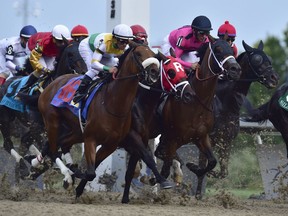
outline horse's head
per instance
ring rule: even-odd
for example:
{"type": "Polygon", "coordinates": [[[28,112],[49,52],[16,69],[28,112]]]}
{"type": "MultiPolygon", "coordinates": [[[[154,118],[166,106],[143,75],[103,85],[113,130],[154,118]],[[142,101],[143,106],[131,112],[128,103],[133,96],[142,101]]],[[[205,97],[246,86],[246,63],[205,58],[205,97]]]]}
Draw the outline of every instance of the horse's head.
{"type": "Polygon", "coordinates": [[[124,56],[123,58],[121,57],[119,64],[120,65],[124,64],[124,62],[121,63],[121,59],[127,59],[125,56],[132,55],[133,59],[136,64],[134,64],[134,69],[136,66],[139,72],[140,69],[140,73],[137,74],[138,78],[139,76],[139,80],[148,85],[151,85],[156,82],[159,78],[159,63],[158,59],[155,58],[155,53],[147,46],[143,44],[138,44],[134,42],[130,42],[129,45],[130,47],[123,56],[124,56]]]}
{"type": "MultiPolygon", "coordinates": [[[[270,59],[265,53],[263,50],[263,43],[261,40],[258,46],[258,48],[253,48],[248,45],[243,41],[242,42],[243,46],[247,54],[248,60],[248,64],[245,65],[250,68],[249,72],[250,71],[254,72],[248,77],[252,80],[256,80],[268,88],[275,88],[277,85],[279,80],[279,76],[272,66],[272,63],[270,59]]],[[[243,62],[240,62],[241,66],[245,64],[245,61],[241,61],[243,62]]]]}
{"type": "Polygon", "coordinates": [[[86,72],[87,72],[87,67],[85,63],[78,50],[79,44],[79,42],[73,41],[72,41],[65,47],[61,53],[59,60],[57,64],[56,72],[56,76],[59,76],[65,74],[73,73],[78,74],[82,74],[86,72]]]}
{"type": "Polygon", "coordinates": [[[186,103],[192,102],[192,98],[194,94],[195,94],[187,80],[187,76],[184,69],[180,63],[179,63],[175,57],[169,56],[165,56],[160,52],[158,52],[157,57],[160,61],[160,74],[161,86],[163,90],[170,92],[174,92],[176,97],[176,99],[181,99],[186,103]]]}
{"type": "MultiPolygon", "coordinates": [[[[211,46],[209,57],[209,67],[212,72],[219,75],[224,74],[229,79],[233,80],[237,80],[240,78],[241,74],[241,68],[239,64],[237,62],[233,54],[233,51],[227,41],[221,39],[217,39],[211,46]]],[[[209,45],[210,47],[210,42],[209,45]]]]}

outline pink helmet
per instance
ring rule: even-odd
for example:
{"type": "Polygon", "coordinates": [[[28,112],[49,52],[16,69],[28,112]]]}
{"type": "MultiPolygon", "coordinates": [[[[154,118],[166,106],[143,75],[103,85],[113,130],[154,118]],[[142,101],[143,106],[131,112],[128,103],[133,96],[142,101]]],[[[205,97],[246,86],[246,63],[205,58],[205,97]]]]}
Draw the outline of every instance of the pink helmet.
{"type": "Polygon", "coordinates": [[[233,37],[237,36],[236,35],[236,30],[234,26],[229,23],[229,21],[225,21],[225,23],[219,27],[218,32],[218,36],[222,36],[226,34],[227,32],[228,36],[233,37]]]}

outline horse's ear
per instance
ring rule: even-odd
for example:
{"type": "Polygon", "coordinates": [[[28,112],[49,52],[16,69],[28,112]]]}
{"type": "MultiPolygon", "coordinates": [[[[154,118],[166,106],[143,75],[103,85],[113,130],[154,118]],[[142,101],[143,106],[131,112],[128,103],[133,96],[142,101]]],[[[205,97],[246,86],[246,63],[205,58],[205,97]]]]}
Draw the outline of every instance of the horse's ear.
{"type": "Polygon", "coordinates": [[[134,48],[138,45],[137,43],[131,40],[129,40],[129,47],[134,48]]]}
{"type": "Polygon", "coordinates": [[[242,44],[245,50],[245,51],[250,52],[254,51],[253,50],[252,46],[251,48],[248,44],[246,44],[244,40],[242,40],[242,44]]]}
{"type": "Polygon", "coordinates": [[[209,41],[213,44],[216,40],[216,38],[215,38],[211,35],[209,33],[208,37],[209,41]]]}
{"type": "Polygon", "coordinates": [[[62,38],[63,40],[65,45],[67,46],[69,43],[70,42],[66,39],[68,38],[65,38],[62,34],[62,38]]]}
{"type": "Polygon", "coordinates": [[[171,47],[170,46],[169,52],[172,57],[176,58],[176,55],[174,49],[171,47]]]}
{"type": "Polygon", "coordinates": [[[260,40],[258,47],[259,50],[263,51],[264,45],[262,40],[260,40]]]}
{"type": "Polygon", "coordinates": [[[167,60],[168,59],[162,52],[158,50],[158,52],[155,56],[159,61],[163,60],[163,62],[167,60]]]}

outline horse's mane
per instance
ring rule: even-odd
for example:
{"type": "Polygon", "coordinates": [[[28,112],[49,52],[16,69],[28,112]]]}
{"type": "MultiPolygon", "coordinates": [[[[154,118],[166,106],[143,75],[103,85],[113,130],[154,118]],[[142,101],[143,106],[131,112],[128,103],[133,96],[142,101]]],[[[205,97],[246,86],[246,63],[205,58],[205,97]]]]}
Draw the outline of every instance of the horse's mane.
{"type": "Polygon", "coordinates": [[[246,53],[247,52],[243,52],[239,55],[238,56],[236,59],[238,63],[241,61],[246,53]]]}
{"type": "Polygon", "coordinates": [[[199,49],[198,47],[197,54],[197,55],[200,59],[199,65],[200,64],[201,64],[207,49],[209,44],[209,42],[206,42],[208,43],[204,43],[199,49]]]}
{"type": "Polygon", "coordinates": [[[125,51],[119,58],[119,61],[118,68],[122,68],[121,67],[126,57],[129,53],[131,51],[132,47],[128,46],[130,47],[126,50],[125,51]]]}

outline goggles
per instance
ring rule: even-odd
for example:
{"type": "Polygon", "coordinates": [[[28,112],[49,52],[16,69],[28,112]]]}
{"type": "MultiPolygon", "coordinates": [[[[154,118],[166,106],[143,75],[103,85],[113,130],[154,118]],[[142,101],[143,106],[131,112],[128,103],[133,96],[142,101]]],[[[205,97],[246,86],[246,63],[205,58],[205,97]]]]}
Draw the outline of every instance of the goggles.
{"type": "Polygon", "coordinates": [[[203,31],[199,30],[198,32],[197,30],[198,34],[203,35],[209,35],[211,33],[208,31],[203,31]]]}
{"type": "Polygon", "coordinates": [[[229,41],[234,42],[235,41],[235,37],[229,37],[225,40],[228,42],[231,42],[229,41]]]}
{"type": "Polygon", "coordinates": [[[117,42],[120,44],[125,45],[123,44],[128,44],[129,41],[124,39],[117,39],[117,42]]]}

